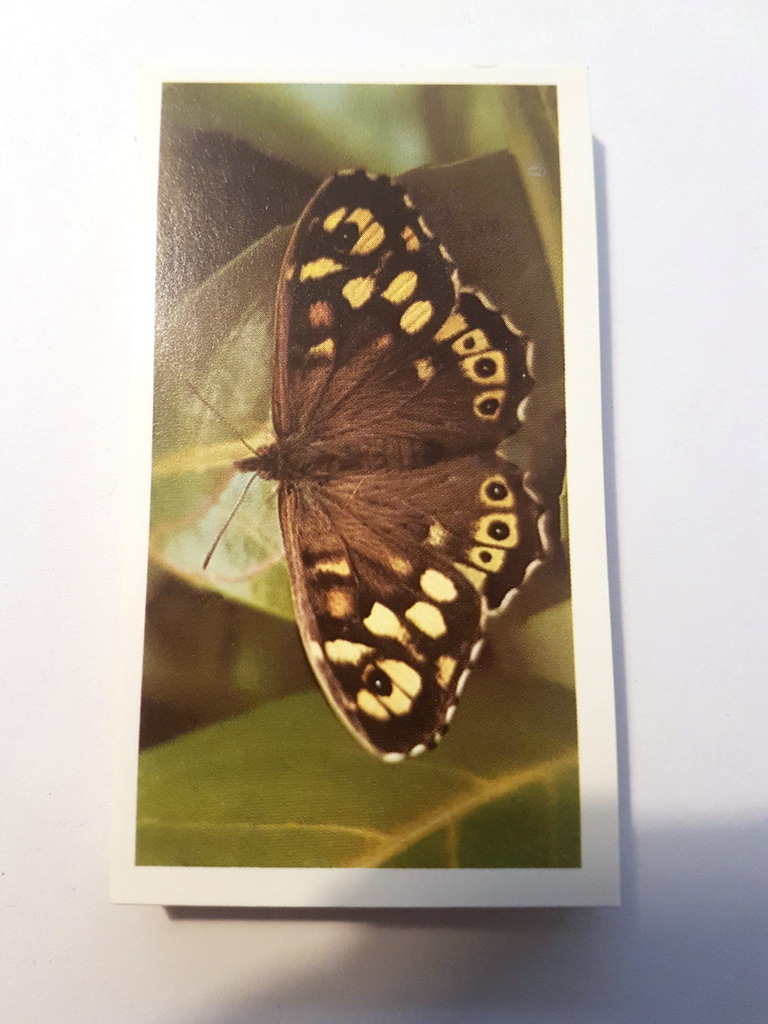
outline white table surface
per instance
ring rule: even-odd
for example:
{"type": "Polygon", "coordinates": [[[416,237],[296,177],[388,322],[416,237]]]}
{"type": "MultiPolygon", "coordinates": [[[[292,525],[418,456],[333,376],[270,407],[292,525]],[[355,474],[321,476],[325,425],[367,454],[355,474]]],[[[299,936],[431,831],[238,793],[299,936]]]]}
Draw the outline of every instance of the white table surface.
{"type": "Polygon", "coordinates": [[[631,3],[389,1],[385,4],[285,2],[275,8],[239,2],[14,3],[0,12],[0,338],[3,344],[2,459],[3,698],[0,719],[0,1003],[6,1024],[292,1024],[493,1021],[583,1024],[743,1024],[766,1019],[766,666],[767,351],[766,160],[768,13],[758,0],[631,3]],[[133,138],[137,66],[148,60],[229,62],[255,69],[283,56],[298,62],[385,60],[425,64],[589,64],[597,167],[605,373],[606,449],[620,741],[624,902],[622,909],[423,912],[177,912],[107,904],[111,676],[119,633],[119,532],[125,502],[131,286],[133,138]]]}

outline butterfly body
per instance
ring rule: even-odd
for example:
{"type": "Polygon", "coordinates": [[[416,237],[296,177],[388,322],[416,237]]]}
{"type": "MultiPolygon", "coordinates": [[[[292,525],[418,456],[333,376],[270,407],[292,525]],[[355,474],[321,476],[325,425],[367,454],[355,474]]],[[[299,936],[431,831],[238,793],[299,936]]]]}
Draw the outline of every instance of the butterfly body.
{"type": "Polygon", "coordinates": [[[524,337],[480,293],[461,287],[455,266],[400,187],[385,179],[358,172],[337,174],[317,192],[297,224],[282,265],[277,297],[272,397],[275,441],[237,464],[238,468],[278,482],[279,510],[297,620],[307,656],[333,710],[366,750],[392,762],[435,746],[449,724],[482,641],[487,611],[500,608],[546,551],[540,528],[543,509],[527,490],[521,470],[496,453],[497,446],[520,426],[521,406],[532,385],[524,337]]]}

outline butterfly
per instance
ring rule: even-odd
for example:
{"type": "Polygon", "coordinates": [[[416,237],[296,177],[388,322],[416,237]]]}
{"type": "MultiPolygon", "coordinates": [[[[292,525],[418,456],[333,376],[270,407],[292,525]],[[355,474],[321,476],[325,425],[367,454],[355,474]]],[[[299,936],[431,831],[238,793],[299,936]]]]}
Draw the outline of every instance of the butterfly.
{"type": "Polygon", "coordinates": [[[433,749],[447,729],[482,645],[488,612],[499,611],[548,551],[544,510],[521,470],[496,452],[501,442],[519,428],[532,382],[526,337],[478,291],[461,285],[455,264],[401,187],[386,177],[358,170],[339,173],[324,183],[299,218],[282,263],[277,290],[272,375],[273,441],[236,463],[236,469],[277,482],[279,514],[298,628],[305,652],[331,708],[363,748],[389,763],[433,749]]]}

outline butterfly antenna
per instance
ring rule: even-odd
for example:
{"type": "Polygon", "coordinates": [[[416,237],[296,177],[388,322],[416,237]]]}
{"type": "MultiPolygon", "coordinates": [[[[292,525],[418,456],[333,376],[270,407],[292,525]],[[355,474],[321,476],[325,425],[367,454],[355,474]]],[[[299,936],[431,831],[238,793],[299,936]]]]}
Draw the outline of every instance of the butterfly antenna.
{"type": "Polygon", "coordinates": [[[229,525],[244,501],[254,480],[258,478],[258,474],[254,473],[248,481],[242,493],[227,518],[225,522],[219,530],[203,562],[202,569],[206,570],[213,555],[229,525]]]}
{"type": "Polygon", "coordinates": [[[246,448],[254,454],[256,454],[256,450],[236,429],[231,422],[226,419],[200,392],[194,385],[187,381],[187,386],[190,390],[230,431],[246,448]]]}

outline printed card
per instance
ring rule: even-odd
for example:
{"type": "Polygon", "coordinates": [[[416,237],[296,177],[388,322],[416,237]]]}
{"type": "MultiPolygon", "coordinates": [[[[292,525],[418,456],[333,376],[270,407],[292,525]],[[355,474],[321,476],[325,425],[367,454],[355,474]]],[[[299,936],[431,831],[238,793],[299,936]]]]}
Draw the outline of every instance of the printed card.
{"type": "Polygon", "coordinates": [[[603,505],[594,193],[585,73],[548,69],[451,83],[351,84],[149,78],[146,84],[137,280],[135,500],[127,528],[125,672],[117,717],[114,818],[113,899],[120,902],[261,906],[458,906],[601,904],[618,901],[615,735],[603,505]]]}

